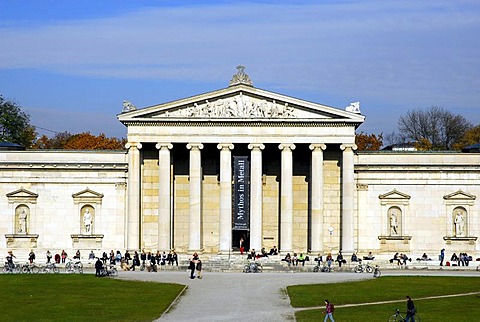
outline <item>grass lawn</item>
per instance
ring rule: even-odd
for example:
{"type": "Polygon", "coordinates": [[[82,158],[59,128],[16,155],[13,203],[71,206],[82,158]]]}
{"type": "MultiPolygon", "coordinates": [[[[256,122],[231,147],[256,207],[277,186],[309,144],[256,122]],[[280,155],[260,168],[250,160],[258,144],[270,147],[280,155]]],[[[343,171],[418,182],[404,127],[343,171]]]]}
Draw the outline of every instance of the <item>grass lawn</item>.
{"type": "MultiPolygon", "coordinates": [[[[292,307],[309,307],[324,306],[324,299],[328,298],[337,307],[334,314],[336,321],[387,321],[389,316],[398,308],[402,311],[406,311],[406,303],[405,296],[410,295],[414,301],[423,322],[428,321],[478,321],[480,313],[480,294],[466,296],[430,299],[419,299],[423,297],[456,294],[474,292],[480,292],[480,278],[476,277],[408,276],[394,276],[362,281],[343,283],[291,286],[286,288],[291,300],[292,307]],[[397,303],[370,305],[339,308],[338,306],[344,304],[357,304],[390,300],[397,300],[397,303]]],[[[296,312],[296,321],[318,321],[323,319],[322,309],[315,309],[296,312]]]]}
{"type": "Polygon", "coordinates": [[[151,321],[158,318],[168,307],[183,289],[185,285],[134,281],[127,281],[108,278],[95,278],[92,274],[72,275],[68,274],[48,275],[41,274],[37,275],[0,275],[0,283],[2,291],[2,299],[0,303],[1,321],[133,321],[151,321]]]}

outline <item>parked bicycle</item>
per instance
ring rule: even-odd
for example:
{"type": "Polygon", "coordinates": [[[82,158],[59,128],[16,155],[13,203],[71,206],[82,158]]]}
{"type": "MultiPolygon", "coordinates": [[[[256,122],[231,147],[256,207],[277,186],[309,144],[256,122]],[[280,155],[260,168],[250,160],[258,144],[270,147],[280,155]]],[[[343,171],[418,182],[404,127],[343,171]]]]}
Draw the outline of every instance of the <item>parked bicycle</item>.
{"type": "Polygon", "coordinates": [[[59,269],[56,265],[55,263],[47,263],[45,267],[43,267],[42,272],[43,273],[47,274],[48,273],[52,273],[57,274],[59,273],[59,269]]]}
{"type": "Polygon", "coordinates": [[[363,263],[359,263],[358,265],[353,268],[354,272],[359,273],[367,272],[368,273],[373,273],[374,269],[375,268],[368,263],[364,264],[363,263]]]}
{"type": "MultiPolygon", "coordinates": [[[[391,315],[388,319],[388,322],[405,322],[405,320],[406,318],[401,314],[399,309],[397,307],[395,314],[391,315]]],[[[417,314],[416,313],[413,317],[413,318],[412,322],[420,322],[421,320],[419,315],[417,314]]]]}
{"type": "Polygon", "coordinates": [[[104,277],[107,276],[116,276],[118,275],[118,271],[115,265],[111,264],[109,265],[104,265],[100,271],[100,276],[104,277]]]}
{"type": "Polygon", "coordinates": [[[83,264],[79,261],[78,260],[74,262],[72,259],[68,259],[67,264],[66,262],[65,267],[66,273],[70,273],[70,274],[79,272],[77,273],[83,274],[83,264]]]}
{"type": "Polygon", "coordinates": [[[23,265],[22,265],[21,269],[21,273],[26,274],[38,274],[40,270],[40,268],[34,264],[27,263],[23,265]]]}
{"type": "Polygon", "coordinates": [[[332,272],[334,270],[333,267],[334,266],[328,266],[328,264],[324,264],[321,262],[317,262],[317,264],[313,269],[314,272],[332,272]]]}
{"type": "Polygon", "coordinates": [[[21,265],[16,263],[11,263],[5,262],[5,264],[2,271],[5,274],[17,274],[21,273],[21,265]]]}
{"type": "Polygon", "coordinates": [[[262,269],[261,264],[260,264],[256,262],[252,261],[244,266],[244,273],[257,273],[262,272],[262,269]]]}

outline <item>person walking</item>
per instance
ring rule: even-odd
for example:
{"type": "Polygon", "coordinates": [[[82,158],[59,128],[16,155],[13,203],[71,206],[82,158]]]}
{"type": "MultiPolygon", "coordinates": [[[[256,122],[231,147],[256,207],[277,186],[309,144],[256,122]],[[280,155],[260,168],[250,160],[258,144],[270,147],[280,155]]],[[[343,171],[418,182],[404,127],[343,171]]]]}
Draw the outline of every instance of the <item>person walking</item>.
{"type": "Polygon", "coordinates": [[[95,264],[95,268],[96,272],[95,273],[95,277],[101,277],[101,270],[103,266],[103,264],[101,260],[99,259],[101,258],[97,258],[95,264]]]}
{"type": "Polygon", "coordinates": [[[198,258],[196,265],[197,277],[198,279],[202,279],[202,261],[199,259],[198,258]]]}
{"type": "Polygon", "coordinates": [[[414,318],[416,311],[415,305],[410,297],[411,296],[406,296],[407,302],[407,312],[405,322],[415,322],[415,318],[414,318]]]}
{"type": "Polygon", "coordinates": [[[443,266],[443,263],[445,255],[445,249],[441,249],[440,255],[439,256],[440,262],[440,266],[443,266]]]}
{"type": "Polygon", "coordinates": [[[334,305],[331,303],[330,303],[328,299],[325,299],[325,302],[326,310],[322,313],[326,314],[325,317],[324,322],[327,322],[327,319],[330,319],[330,321],[335,322],[334,317],[333,319],[334,305]]]}
{"type": "Polygon", "coordinates": [[[195,278],[194,273],[195,275],[196,261],[195,256],[192,256],[189,260],[189,268],[191,272],[190,273],[190,279],[194,279],[195,278]]]}

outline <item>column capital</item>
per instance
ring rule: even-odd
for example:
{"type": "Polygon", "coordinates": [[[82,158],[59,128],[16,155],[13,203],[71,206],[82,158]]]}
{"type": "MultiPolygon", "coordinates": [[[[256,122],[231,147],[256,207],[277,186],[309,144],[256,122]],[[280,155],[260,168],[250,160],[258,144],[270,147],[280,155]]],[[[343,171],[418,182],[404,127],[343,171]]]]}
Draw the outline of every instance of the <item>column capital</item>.
{"type": "Polygon", "coordinates": [[[265,145],[261,143],[252,143],[248,145],[248,149],[253,150],[263,150],[265,147],[265,145]]]}
{"type": "Polygon", "coordinates": [[[356,150],[358,148],[356,144],[341,144],[340,147],[341,150],[343,151],[347,149],[356,150]]]}
{"type": "Polygon", "coordinates": [[[234,145],[231,143],[220,143],[217,145],[217,149],[222,150],[230,150],[234,149],[234,145]]]}
{"type": "Polygon", "coordinates": [[[326,151],[326,145],[322,143],[313,143],[309,145],[309,149],[313,151],[320,149],[324,151],[325,149],[326,151]]]}
{"type": "Polygon", "coordinates": [[[138,142],[127,142],[125,146],[127,148],[125,149],[135,148],[140,149],[142,148],[142,144],[138,142]]]}
{"type": "Polygon", "coordinates": [[[189,143],[186,145],[187,149],[192,150],[199,150],[203,149],[204,145],[201,143],[189,143]]]}
{"type": "Polygon", "coordinates": [[[288,150],[292,151],[296,148],[295,144],[291,143],[280,143],[278,147],[279,149],[284,151],[288,150]]]}
{"type": "Polygon", "coordinates": [[[160,142],[155,145],[156,149],[160,150],[164,150],[166,149],[171,150],[173,147],[174,146],[170,143],[164,142],[160,142]]]}

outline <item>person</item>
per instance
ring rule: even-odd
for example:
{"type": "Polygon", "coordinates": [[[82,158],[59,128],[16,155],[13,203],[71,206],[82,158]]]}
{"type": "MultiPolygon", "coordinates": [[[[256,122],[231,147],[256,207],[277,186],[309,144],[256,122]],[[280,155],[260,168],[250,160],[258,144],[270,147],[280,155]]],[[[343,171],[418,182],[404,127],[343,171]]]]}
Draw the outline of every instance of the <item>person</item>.
{"type": "Polygon", "coordinates": [[[50,262],[52,258],[52,255],[50,251],[48,249],[46,253],[47,263],[51,263],[50,262]]]}
{"type": "Polygon", "coordinates": [[[115,264],[119,264],[121,262],[122,258],[121,252],[118,249],[115,257],[115,264]]]}
{"type": "Polygon", "coordinates": [[[318,262],[319,267],[320,265],[323,261],[321,253],[320,252],[316,258],[314,258],[314,261],[318,262]]]}
{"type": "Polygon", "coordinates": [[[351,255],[351,262],[358,262],[358,258],[355,252],[351,255]]]}
{"type": "Polygon", "coordinates": [[[332,270],[332,266],[333,258],[331,253],[328,253],[326,257],[326,259],[327,265],[329,270],[332,270]]]}
{"type": "Polygon", "coordinates": [[[131,256],[128,250],[126,250],[124,255],[124,259],[127,265],[128,265],[130,260],[131,260],[131,256]]]}
{"type": "Polygon", "coordinates": [[[102,255],[102,261],[105,266],[106,264],[106,260],[107,262],[108,257],[107,253],[104,251],[102,255]]]}
{"type": "Polygon", "coordinates": [[[13,251],[8,251],[8,255],[6,257],[8,267],[12,270],[14,267],[14,265],[13,258],[17,258],[16,257],[13,253],[13,251]]]}
{"type": "Polygon", "coordinates": [[[103,266],[103,264],[101,260],[99,259],[101,258],[97,258],[97,259],[95,263],[95,271],[96,269],[95,276],[97,277],[101,277],[101,273],[100,272],[103,266]]]}
{"type": "Polygon", "coordinates": [[[291,262],[292,262],[290,253],[287,253],[284,259],[282,260],[287,262],[289,267],[291,266],[291,262]]]}
{"type": "Polygon", "coordinates": [[[269,254],[270,255],[278,255],[278,250],[276,246],[273,246],[272,250],[271,248],[269,254]]]}
{"type": "Polygon", "coordinates": [[[407,300],[407,312],[405,322],[415,322],[415,318],[414,318],[416,311],[416,309],[414,303],[411,299],[410,296],[406,296],[407,300]]]}
{"type": "Polygon", "coordinates": [[[459,212],[458,212],[455,217],[455,221],[454,219],[455,225],[455,235],[458,236],[462,236],[464,233],[464,223],[465,223],[463,215],[459,212]]]}
{"type": "Polygon", "coordinates": [[[141,261],[142,259],[142,264],[145,265],[145,262],[147,258],[147,255],[144,249],[143,248],[140,256],[141,261]]]}
{"type": "Polygon", "coordinates": [[[298,266],[298,258],[296,253],[293,253],[292,260],[293,267],[294,266],[298,266]]]}
{"type": "Polygon", "coordinates": [[[150,271],[153,272],[157,272],[157,268],[155,256],[151,256],[151,254],[149,251],[150,257],[149,255],[150,265],[150,271]]]}
{"type": "Polygon", "coordinates": [[[26,220],[27,222],[27,215],[24,208],[23,208],[22,213],[19,214],[19,232],[22,233],[27,233],[26,220]]]}
{"type": "Polygon", "coordinates": [[[92,223],[92,218],[88,208],[85,212],[83,218],[83,219],[85,231],[87,233],[91,233],[92,223]]]}
{"type": "Polygon", "coordinates": [[[364,260],[374,260],[375,257],[373,255],[371,251],[368,253],[368,256],[364,256],[364,260]]]}
{"type": "Polygon", "coordinates": [[[459,264],[459,257],[455,254],[457,253],[453,253],[451,257],[451,262],[452,262],[456,261],[458,266],[459,264]]]}
{"type": "Polygon", "coordinates": [[[63,251],[62,249],[61,258],[62,263],[65,263],[65,261],[68,255],[67,254],[64,249],[63,251]]]}
{"type": "Polygon", "coordinates": [[[94,260],[95,259],[95,255],[93,251],[92,249],[89,255],[89,260],[94,260]]]}
{"type": "Polygon", "coordinates": [[[195,278],[194,273],[195,275],[196,264],[196,260],[195,255],[196,253],[190,257],[189,260],[190,278],[190,279],[194,279],[195,278]]]}
{"type": "Polygon", "coordinates": [[[339,267],[343,266],[342,265],[342,264],[346,264],[346,260],[344,259],[342,254],[341,251],[340,251],[337,256],[336,260],[339,264],[339,267]]]}
{"type": "Polygon", "coordinates": [[[196,265],[197,277],[198,279],[202,279],[202,261],[199,259],[198,258],[196,265]]]}
{"type": "Polygon", "coordinates": [[[439,258],[440,260],[440,266],[443,266],[443,262],[445,257],[445,250],[443,247],[440,252],[439,258]]]}
{"type": "Polygon", "coordinates": [[[244,252],[244,239],[242,236],[239,241],[239,249],[242,256],[244,252]]]}
{"type": "Polygon", "coordinates": [[[260,257],[268,257],[268,253],[266,251],[264,247],[261,248],[261,253],[260,257]]]}
{"type": "Polygon", "coordinates": [[[393,211],[390,216],[390,220],[391,234],[395,234],[396,235],[398,234],[397,230],[398,226],[396,214],[393,211]]]}
{"type": "Polygon", "coordinates": [[[135,251],[133,257],[132,268],[131,266],[132,271],[135,271],[135,266],[140,266],[140,260],[139,255],[137,251],[135,251]]]}
{"type": "Polygon", "coordinates": [[[77,250],[75,256],[72,258],[80,260],[80,252],[81,251],[77,250]]]}
{"type": "Polygon", "coordinates": [[[35,256],[36,258],[34,251],[33,253],[33,249],[32,249],[29,254],[28,259],[30,264],[33,264],[33,261],[35,260],[35,256]]]}
{"type": "Polygon", "coordinates": [[[401,261],[400,256],[398,252],[396,252],[393,257],[394,258],[390,259],[390,263],[394,263],[392,262],[397,261],[397,265],[401,265],[401,261]]]}
{"type": "Polygon", "coordinates": [[[302,263],[302,266],[305,266],[305,263],[306,259],[304,255],[302,254],[304,253],[300,253],[298,258],[298,262],[302,263]]]}
{"type": "Polygon", "coordinates": [[[333,316],[334,307],[333,304],[330,303],[328,299],[325,299],[325,308],[326,308],[324,312],[322,313],[326,314],[325,317],[324,322],[325,322],[328,320],[326,319],[330,319],[330,321],[335,322],[333,316]]]}
{"type": "Polygon", "coordinates": [[[161,265],[163,266],[165,265],[167,260],[167,256],[165,251],[164,250],[161,256],[161,265]]]}
{"type": "Polygon", "coordinates": [[[178,265],[178,254],[174,251],[173,250],[172,259],[172,264],[173,266],[173,261],[176,265],[177,267],[178,265]]]}

